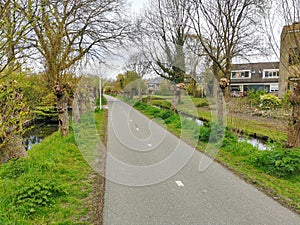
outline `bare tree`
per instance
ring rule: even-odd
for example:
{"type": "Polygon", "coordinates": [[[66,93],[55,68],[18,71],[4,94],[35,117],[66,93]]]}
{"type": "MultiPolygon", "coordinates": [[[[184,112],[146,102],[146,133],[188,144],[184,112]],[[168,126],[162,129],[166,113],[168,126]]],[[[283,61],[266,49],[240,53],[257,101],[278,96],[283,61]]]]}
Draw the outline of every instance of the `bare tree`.
{"type": "Polygon", "coordinates": [[[150,71],[151,65],[150,63],[144,55],[142,51],[131,56],[128,61],[126,66],[127,70],[135,72],[139,75],[140,79],[136,80],[138,90],[139,100],[140,101],[142,101],[142,95],[144,91],[141,87],[145,86],[144,82],[142,80],[146,74],[150,71]]]}
{"type": "Polygon", "coordinates": [[[63,1],[53,0],[49,1],[45,0],[39,0],[37,1],[29,0],[27,1],[20,1],[20,7],[22,10],[23,14],[30,23],[33,31],[28,39],[42,57],[45,68],[46,78],[48,82],[49,88],[53,88],[54,92],[57,97],[57,102],[60,130],[64,137],[69,133],[69,118],[67,112],[67,101],[68,95],[73,95],[72,86],[72,77],[68,76],[68,71],[88,56],[92,57],[100,57],[107,52],[124,36],[127,26],[122,19],[121,13],[124,13],[124,0],[104,0],[100,1],[94,0],[69,0],[63,1]]]}
{"type": "MultiPolygon", "coordinates": [[[[193,4],[193,10],[189,12],[192,22],[192,32],[201,45],[204,51],[211,60],[212,64],[211,66],[214,76],[220,80],[220,86],[223,93],[219,93],[218,99],[221,99],[219,95],[224,95],[226,100],[229,101],[229,85],[232,67],[232,60],[238,57],[243,58],[247,58],[251,52],[257,48],[257,44],[260,43],[258,35],[255,35],[259,19],[259,12],[264,5],[264,1],[254,0],[243,0],[239,1],[235,0],[217,0],[213,1],[207,0],[192,0],[193,4]]],[[[221,121],[223,117],[221,107],[223,109],[222,102],[219,102],[219,121],[221,121]]]]}
{"type": "MultiPolygon", "coordinates": [[[[189,26],[190,20],[188,12],[191,6],[190,0],[151,0],[149,7],[146,11],[141,23],[142,30],[138,34],[144,33],[140,38],[141,44],[146,55],[152,63],[152,67],[158,75],[175,83],[176,84],[183,83],[186,75],[186,60],[185,51],[187,36],[186,34],[189,33],[189,26]]],[[[180,93],[175,88],[174,93],[180,93]]]]}

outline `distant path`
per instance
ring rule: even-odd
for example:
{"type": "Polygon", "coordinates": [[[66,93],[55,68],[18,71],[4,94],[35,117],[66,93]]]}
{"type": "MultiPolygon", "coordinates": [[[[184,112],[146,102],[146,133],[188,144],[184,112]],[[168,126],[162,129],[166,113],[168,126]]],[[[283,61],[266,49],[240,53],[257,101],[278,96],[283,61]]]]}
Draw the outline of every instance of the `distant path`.
{"type": "Polygon", "coordinates": [[[149,120],[126,104],[112,98],[108,96],[109,112],[108,135],[108,155],[106,169],[107,178],[105,187],[104,212],[104,225],[167,225],[171,224],[182,225],[300,225],[300,217],[284,207],[252,186],[246,183],[217,163],[213,163],[205,172],[198,172],[199,162],[203,154],[195,151],[190,161],[174,176],[157,184],[141,187],[134,187],[117,184],[107,180],[110,179],[124,183],[136,185],[143,182],[152,181],[154,172],[157,176],[168,175],[168,170],[181,163],[182,158],[186,157],[193,149],[159,126],[151,125],[152,135],[150,135],[149,120]],[[148,173],[141,173],[128,169],[125,165],[134,165],[139,166],[152,165],[168,157],[175,150],[177,143],[180,147],[178,154],[181,154],[181,159],[168,163],[161,171],[144,170],[148,173]],[[114,157],[125,163],[118,167],[113,158],[114,157]]]}

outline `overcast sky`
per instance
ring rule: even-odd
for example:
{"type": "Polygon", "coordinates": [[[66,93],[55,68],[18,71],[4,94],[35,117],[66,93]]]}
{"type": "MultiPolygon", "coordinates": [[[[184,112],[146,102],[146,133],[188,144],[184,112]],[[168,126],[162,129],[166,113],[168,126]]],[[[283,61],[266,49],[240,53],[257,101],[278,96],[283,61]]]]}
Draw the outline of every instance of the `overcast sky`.
{"type": "MultiPolygon", "coordinates": [[[[110,57],[110,60],[106,61],[109,66],[101,69],[99,70],[102,70],[105,77],[114,78],[116,77],[119,72],[123,72],[124,63],[126,62],[126,56],[125,58],[121,58],[114,56],[116,57],[110,57]]],[[[149,0],[127,0],[131,6],[133,14],[138,14],[149,0]]],[[[264,56],[251,58],[251,61],[255,62],[270,61],[276,61],[280,60],[276,57],[277,56],[271,55],[268,57],[264,56]]],[[[126,53],[123,52],[121,55],[125,56],[128,50],[124,50],[126,53]]],[[[237,60],[239,61],[233,63],[237,63],[241,60],[237,60]]],[[[123,51],[120,48],[121,52],[123,51]]]]}
{"type": "Polygon", "coordinates": [[[142,9],[145,2],[147,2],[147,0],[127,0],[131,3],[133,11],[138,12],[142,9]]]}

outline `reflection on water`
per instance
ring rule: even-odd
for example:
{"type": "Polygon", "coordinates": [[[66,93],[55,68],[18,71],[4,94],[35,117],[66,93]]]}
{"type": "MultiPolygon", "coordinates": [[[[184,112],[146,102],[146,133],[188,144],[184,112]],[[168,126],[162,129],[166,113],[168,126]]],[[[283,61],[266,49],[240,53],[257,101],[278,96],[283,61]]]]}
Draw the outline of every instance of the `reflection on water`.
{"type": "Polygon", "coordinates": [[[241,137],[238,138],[239,142],[246,142],[257,148],[262,151],[267,150],[271,150],[271,147],[267,145],[260,140],[256,138],[252,137],[246,138],[241,136],[241,137]]]}
{"type": "Polygon", "coordinates": [[[188,119],[189,120],[196,122],[197,125],[200,126],[204,126],[204,122],[202,120],[192,117],[184,115],[181,115],[184,117],[188,119]]]}
{"type": "Polygon", "coordinates": [[[204,122],[203,121],[199,119],[195,119],[194,121],[200,126],[204,126],[204,122]]]}
{"type": "Polygon", "coordinates": [[[33,145],[41,143],[43,139],[58,130],[58,125],[54,124],[38,124],[33,127],[33,128],[29,130],[23,135],[24,143],[26,150],[30,150],[31,149],[33,145]]]}

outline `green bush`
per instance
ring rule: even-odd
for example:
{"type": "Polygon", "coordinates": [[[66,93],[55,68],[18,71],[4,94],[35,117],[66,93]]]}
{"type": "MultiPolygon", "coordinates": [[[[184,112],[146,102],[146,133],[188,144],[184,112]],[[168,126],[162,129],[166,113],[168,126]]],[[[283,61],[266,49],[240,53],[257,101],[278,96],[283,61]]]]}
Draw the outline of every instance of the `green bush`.
{"type": "Polygon", "coordinates": [[[209,141],[210,134],[211,132],[211,128],[209,127],[203,127],[205,126],[199,128],[199,140],[206,143],[209,141]]]}
{"type": "Polygon", "coordinates": [[[210,127],[200,127],[199,134],[199,140],[203,142],[209,142],[217,144],[220,144],[220,142],[223,138],[225,134],[225,128],[216,123],[213,123],[208,126],[210,127]]]}
{"type": "Polygon", "coordinates": [[[271,175],[272,175],[283,178],[287,178],[294,175],[299,175],[300,173],[300,149],[289,150],[283,149],[276,149],[272,151],[262,151],[257,154],[252,160],[253,164],[258,168],[262,170],[271,175]]]}
{"type": "Polygon", "coordinates": [[[261,89],[260,89],[256,91],[254,89],[250,89],[248,93],[248,98],[253,104],[258,105],[260,104],[260,96],[265,95],[266,93],[266,91],[265,91],[261,89]]]}
{"type": "Polygon", "coordinates": [[[133,107],[137,108],[141,110],[145,110],[147,107],[148,106],[144,103],[139,101],[134,103],[133,107]]]}
{"type": "Polygon", "coordinates": [[[174,113],[173,112],[168,110],[169,111],[165,110],[163,110],[159,113],[159,117],[163,119],[164,120],[165,120],[170,117],[174,115],[174,113]]]}
{"type": "Polygon", "coordinates": [[[260,108],[261,108],[265,110],[274,109],[279,108],[281,105],[281,101],[277,96],[270,94],[264,94],[266,95],[261,95],[260,98],[260,106],[259,104],[260,108]]]}

